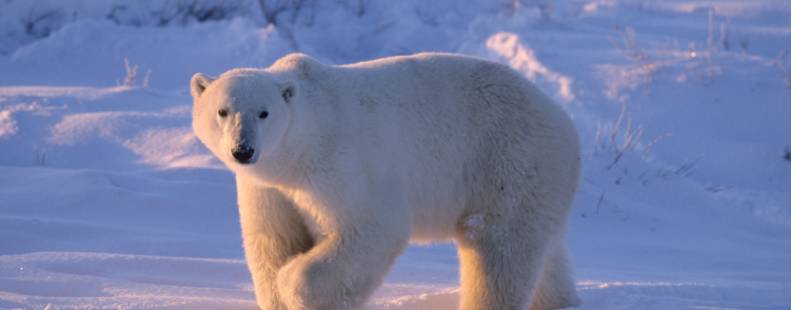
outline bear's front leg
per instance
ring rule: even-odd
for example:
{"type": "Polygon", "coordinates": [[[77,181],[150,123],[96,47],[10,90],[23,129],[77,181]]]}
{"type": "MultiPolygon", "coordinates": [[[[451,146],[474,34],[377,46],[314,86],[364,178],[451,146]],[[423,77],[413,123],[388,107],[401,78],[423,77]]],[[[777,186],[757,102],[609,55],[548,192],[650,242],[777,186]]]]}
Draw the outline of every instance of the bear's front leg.
{"type": "Polygon", "coordinates": [[[294,257],[299,254],[308,251],[314,244],[302,218],[295,207],[286,197],[276,190],[257,186],[237,176],[237,188],[239,208],[245,255],[254,284],[256,300],[259,307],[264,310],[283,310],[287,309],[278,296],[277,291],[276,278],[278,270],[294,257]]]}
{"type": "Polygon", "coordinates": [[[310,251],[295,258],[279,271],[277,280],[279,293],[283,301],[291,310],[302,309],[320,310],[325,309],[350,309],[360,307],[381,283],[395,259],[402,251],[408,242],[409,228],[403,207],[379,203],[347,205],[341,208],[329,208],[321,210],[319,216],[325,217],[325,223],[331,223],[326,235],[310,251]]]}

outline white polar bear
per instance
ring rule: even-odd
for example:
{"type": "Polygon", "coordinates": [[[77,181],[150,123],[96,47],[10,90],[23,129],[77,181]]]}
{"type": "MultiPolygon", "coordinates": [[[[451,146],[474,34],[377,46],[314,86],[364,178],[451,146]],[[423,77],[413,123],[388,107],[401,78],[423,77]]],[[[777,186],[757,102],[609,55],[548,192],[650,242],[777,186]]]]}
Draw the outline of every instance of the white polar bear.
{"type": "Polygon", "coordinates": [[[579,177],[580,153],[575,129],[567,114],[518,73],[505,66],[475,58],[447,54],[426,53],[338,66],[325,65],[301,53],[285,56],[266,69],[234,69],[213,80],[199,73],[190,80],[194,99],[193,128],[200,140],[236,174],[244,247],[259,306],[264,309],[344,309],[358,307],[372,294],[409,241],[456,240],[461,266],[461,309],[550,309],[578,305],[562,238],[579,177]]]}

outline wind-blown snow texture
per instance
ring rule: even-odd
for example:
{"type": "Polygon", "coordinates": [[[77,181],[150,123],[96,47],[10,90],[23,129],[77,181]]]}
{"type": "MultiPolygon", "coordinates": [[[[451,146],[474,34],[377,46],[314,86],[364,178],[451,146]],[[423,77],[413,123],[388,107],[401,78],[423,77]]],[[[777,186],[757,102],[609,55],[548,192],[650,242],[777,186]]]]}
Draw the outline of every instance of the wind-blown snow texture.
{"type": "MultiPolygon", "coordinates": [[[[676,0],[668,1],[580,0],[555,3],[547,1],[465,1],[305,1],[298,11],[290,6],[268,26],[255,1],[207,14],[217,2],[198,1],[190,10],[189,1],[6,1],[0,2],[0,172],[0,308],[254,308],[252,286],[242,255],[232,176],[202,148],[191,132],[188,81],[193,72],[216,74],[236,66],[264,66],[296,48],[328,63],[345,63],[390,55],[426,51],[462,52],[510,64],[556,98],[574,118],[583,140],[585,171],[568,238],[584,309],[791,309],[791,45],[791,3],[784,0],[676,0]]],[[[457,262],[453,244],[409,247],[369,305],[371,309],[453,309],[457,299],[457,262]]]]}

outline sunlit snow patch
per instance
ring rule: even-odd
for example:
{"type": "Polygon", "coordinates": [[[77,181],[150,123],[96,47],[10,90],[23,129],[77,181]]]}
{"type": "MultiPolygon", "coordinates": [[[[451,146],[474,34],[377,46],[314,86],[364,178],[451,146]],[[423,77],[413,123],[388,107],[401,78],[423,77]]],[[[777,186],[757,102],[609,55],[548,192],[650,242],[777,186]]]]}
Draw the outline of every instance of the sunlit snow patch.
{"type": "Polygon", "coordinates": [[[553,71],[539,61],[534,51],[526,44],[522,42],[517,34],[505,32],[501,32],[493,35],[487,39],[486,46],[489,50],[498,56],[507,60],[511,67],[522,72],[531,80],[536,80],[537,77],[544,79],[554,84],[557,89],[557,96],[566,102],[573,101],[574,95],[571,86],[572,82],[571,78],[553,71]]]}

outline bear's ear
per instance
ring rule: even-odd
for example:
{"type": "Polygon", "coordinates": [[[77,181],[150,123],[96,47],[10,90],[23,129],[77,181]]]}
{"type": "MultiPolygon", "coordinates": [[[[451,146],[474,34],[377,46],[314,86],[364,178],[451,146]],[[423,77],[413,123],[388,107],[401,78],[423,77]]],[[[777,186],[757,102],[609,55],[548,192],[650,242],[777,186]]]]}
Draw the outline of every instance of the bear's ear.
{"type": "Polygon", "coordinates": [[[190,86],[191,84],[191,94],[194,99],[197,99],[204,91],[215,79],[210,78],[202,73],[196,73],[191,79],[190,86]]]}
{"type": "Polygon", "coordinates": [[[296,95],[296,88],[293,82],[285,82],[280,85],[281,95],[283,99],[286,103],[291,103],[296,95]]]}

